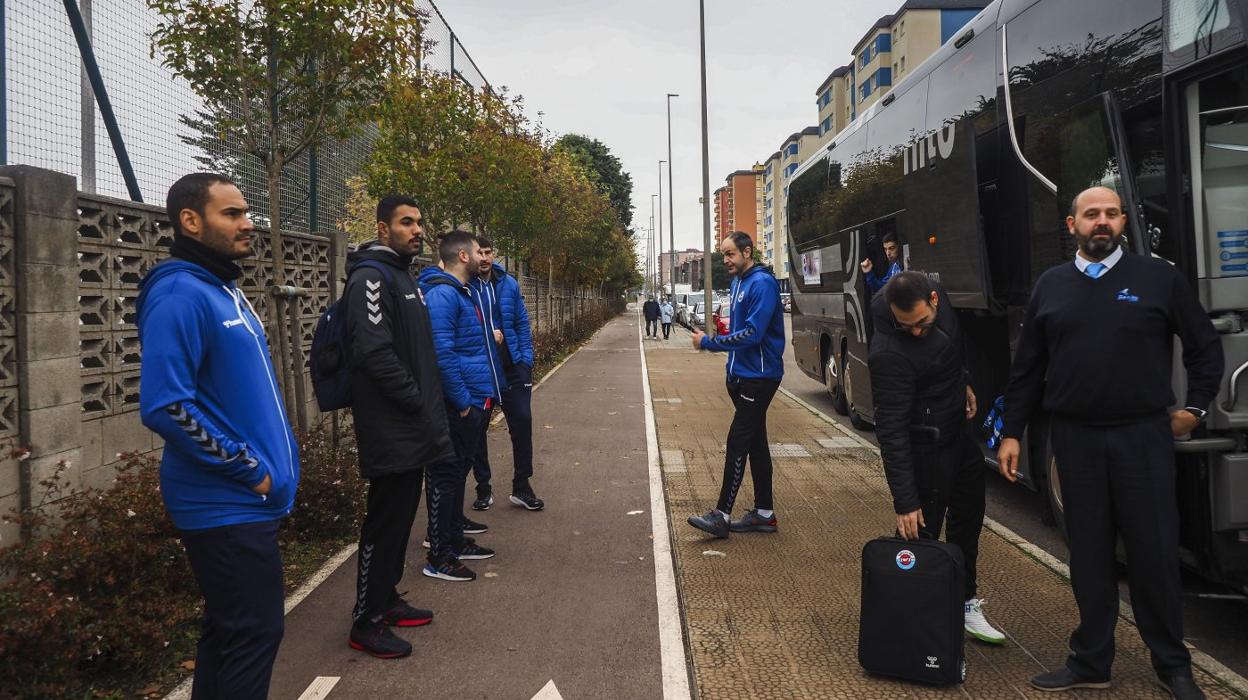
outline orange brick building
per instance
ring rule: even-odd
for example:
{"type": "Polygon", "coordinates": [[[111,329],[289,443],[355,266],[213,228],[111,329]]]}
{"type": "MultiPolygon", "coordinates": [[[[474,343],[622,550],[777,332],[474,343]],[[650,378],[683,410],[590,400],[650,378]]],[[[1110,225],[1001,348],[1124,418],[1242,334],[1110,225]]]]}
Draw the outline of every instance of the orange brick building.
{"type": "Polygon", "coordinates": [[[727,176],[725,185],[714,192],[715,227],[716,243],[720,242],[729,234],[735,231],[747,232],[755,242],[758,236],[757,183],[761,170],[738,170],[727,176]]]}

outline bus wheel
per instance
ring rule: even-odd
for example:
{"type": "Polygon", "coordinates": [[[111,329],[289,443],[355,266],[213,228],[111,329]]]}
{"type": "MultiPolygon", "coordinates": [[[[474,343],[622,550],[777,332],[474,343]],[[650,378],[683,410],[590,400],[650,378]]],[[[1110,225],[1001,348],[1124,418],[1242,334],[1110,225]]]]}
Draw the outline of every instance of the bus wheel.
{"type": "Polygon", "coordinates": [[[825,361],[825,386],[832,399],[834,411],[843,416],[849,414],[848,401],[840,380],[841,373],[836,372],[836,358],[830,351],[825,361]]]}
{"type": "Polygon", "coordinates": [[[851,425],[857,430],[864,432],[870,432],[874,430],[874,426],[859,414],[849,402],[848,396],[852,394],[852,386],[851,379],[846,366],[842,363],[841,370],[842,368],[841,376],[843,380],[841,384],[844,388],[844,393],[846,397],[847,412],[851,425]]]}
{"type": "Polygon", "coordinates": [[[1048,447],[1046,465],[1046,483],[1045,487],[1048,497],[1050,509],[1056,525],[1064,541],[1069,545],[1069,539],[1064,512],[1064,505],[1061,494],[1060,481],[1057,469],[1055,454],[1051,447],[1048,447]]]}

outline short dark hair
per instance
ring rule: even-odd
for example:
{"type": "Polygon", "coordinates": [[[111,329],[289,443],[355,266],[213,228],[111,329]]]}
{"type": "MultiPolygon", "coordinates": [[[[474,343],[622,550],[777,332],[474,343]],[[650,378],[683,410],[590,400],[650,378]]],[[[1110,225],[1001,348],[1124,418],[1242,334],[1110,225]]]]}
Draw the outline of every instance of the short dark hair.
{"type": "Polygon", "coordinates": [[[443,264],[449,265],[457,260],[459,252],[465,250],[471,250],[472,244],[476,239],[475,235],[469,232],[461,230],[454,230],[441,236],[438,248],[439,257],[443,264]]]}
{"type": "Polygon", "coordinates": [[[734,245],[742,255],[746,255],[744,249],[749,248],[752,254],[754,247],[754,242],[752,237],[748,233],[741,231],[734,231],[725,238],[731,239],[734,245]]]}
{"type": "Polygon", "coordinates": [[[882,243],[886,244],[891,242],[891,243],[897,244],[897,237],[895,233],[890,232],[884,235],[883,238],[882,243]]]}
{"type": "Polygon", "coordinates": [[[379,201],[376,210],[377,221],[389,224],[392,222],[395,211],[401,206],[410,206],[415,208],[419,208],[417,203],[412,197],[398,194],[392,194],[382,197],[379,201]]]}
{"type": "Polygon", "coordinates": [[[484,249],[485,248],[494,249],[494,243],[487,235],[483,234],[477,234],[476,237],[479,246],[484,249]]]}
{"type": "Polygon", "coordinates": [[[889,304],[907,312],[913,310],[915,306],[921,302],[929,302],[933,289],[930,281],[926,274],[915,271],[905,271],[893,276],[884,288],[885,298],[889,304]]]}
{"type": "Polygon", "coordinates": [[[217,173],[201,172],[182,176],[169,189],[166,202],[167,213],[176,234],[182,235],[180,212],[188,208],[204,218],[206,204],[209,199],[209,191],[212,186],[218,184],[235,184],[228,176],[217,173]]]}

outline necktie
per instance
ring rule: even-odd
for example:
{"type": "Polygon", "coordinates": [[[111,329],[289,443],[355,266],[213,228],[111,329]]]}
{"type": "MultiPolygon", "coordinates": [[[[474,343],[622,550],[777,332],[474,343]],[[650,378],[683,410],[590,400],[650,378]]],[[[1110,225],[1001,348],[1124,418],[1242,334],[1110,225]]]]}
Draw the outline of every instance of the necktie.
{"type": "Polygon", "coordinates": [[[1105,264],[1099,263],[1090,263],[1085,270],[1085,274],[1094,279],[1098,278],[1106,271],[1107,267],[1105,264]]]}

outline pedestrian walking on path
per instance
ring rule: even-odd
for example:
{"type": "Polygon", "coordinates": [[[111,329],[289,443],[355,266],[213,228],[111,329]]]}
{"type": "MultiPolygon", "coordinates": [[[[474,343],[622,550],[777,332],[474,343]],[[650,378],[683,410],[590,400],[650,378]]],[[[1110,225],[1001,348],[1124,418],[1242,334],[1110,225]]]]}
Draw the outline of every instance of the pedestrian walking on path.
{"type": "Polygon", "coordinates": [[[358,555],[356,597],[349,637],[350,646],[381,658],[403,658],[412,652],[411,644],[395,635],[390,628],[419,626],[432,622],[433,612],[408,605],[396,588],[403,575],[409,539],[421,497],[425,464],[454,460],[429,315],[409,268],[423,236],[422,215],[413,199],[393,195],[382,198],[377,206],[378,238],[348,256],[348,280],[344,295],[346,320],[352,360],[351,383],[353,422],[362,476],[369,481],[365,518],[362,525],[358,555]]]}
{"type": "Polygon", "coordinates": [[[689,517],[689,524],[718,538],[728,537],[729,532],[775,532],[777,528],[772,496],[772,462],[766,427],[767,410],[783,378],[784,322],[778,284],[771,271],[752,260],[754,245],[749,234],[738,231],[725,238],[721,245],[725,267],[732,278],[730,301],[733,307],[727,336],[712,338],[699,331],[693,332],[692,343],[695,349],[727,353],[727,390],[736,410],[728,432],[723,480],[718,505],[705,515],[689,517]],[[755,507],[738,520],[729,520],[743,478],[748,458],[754,487],[755,507]]]}
{"type": "Polygon", "coordinates": [[[674,308],[670,297],[666,297],[660,307],[660,316],[662,325],[664,341],[669,339],[674,313],[674,308]]]}
{"type": "Polygon", "coordinates": [[[657,338],[659,320],[661,316],[660,306],[651,294],[643,305],[642,311],[646,322],[646,337],[657,338]]]}
{"type": "MultiPolygon", "coordinates": [[[[531,412],[533,351],[529,318],[518,281],[494,261],[493,241],[484,235],[477,235],[482,257],[478,273],[470,283],[478,302],[492,326],[491,331],[501,359],[506,385],[501,397],[501,408],[506,418],[513,449],[513,475],[510,502],[514,505],[532,511],[544,509],[544,502],[536,496],[530,482],[533,472],[532,416],[531,412]]],[[[494,503],[491,481],[492,475],[485,432],[483,432],[473,470],[477,482],[476,497],[471,507],[478,511],[488,510],[494,503]]]]}
{"type": "Polygon", "coordinates": [[[154,267],[141,283],[137,307],[143,358],[139,412],[144,425],[165,439],[160,469],[161,496],[182,541],[204,601],[204,619],[195,662],[193,697],[197,699],[262,700],[268,696],[272,669],[284,631],[283,569],[278,542],[279,521],[291,512],[299,477],[298,448],[283,407],[261,321],[235,282],[243,273],[235,261],[253,254],[254,231],[243,194],[227,177],[200,172],[180,178],[169,190],[166,207],[175,233],[170,259],[154,267]]]}
{"type": "Polygon", "coordinates": [[[486,317],[469,286],[470,279],[478,273],[481,261],[480,247],[473,234],[463,231],[453,231],[442,237],[438,248],[442,267],[426,267],[420,275],[420,285],[429,309],[455,459],[428,467],[429,563],[422,571],[426,576],[447,581],[469,581],[477,576],[459,561],[492,558],[495,551],[478,544],[466,535],[486,532],[487,528],[466,518],[464,512],[466,481],[475,459],[493,407],[497,404],[503,387],[498,350],[486,322],[486,317]]]}
{"type": "Polygon", "coordinates": [[[871,300],[874,330],[870,345],[869,363],[877,437],[896,516],[898,535],[906,539],[938,539],[944,526],[947,541],[961,548],[965,570],[964,629],[973,637],[992,644],[1004,644],[1006,637],[986,620],[977,593],[976,565],[985,509],[985,470],[983,457],[967,426],[977,413],[976,397],[969,383],[964,344],[956,313],[944,291],[920,272],[900,272],[871,300]]]}
{"type": "Polygon", "coordinates": [[[1031,684],[1042,690],[1109,687],[1119,602],[1115,561],[1118,537],[1125,544],[1132,608],[1160,681],[1173,696],[1184,700],[1205,697],[1192,678],[1191,657],[1183,642],[1174,438],[1197,429],[1218,389],[1224,362],[1218,335],[1183,273],[1163,260],[1134,254],[1121,247],[1127,216],[1115,191],[1098,186],[1077,195],[1066,223],[1079,248],[1075,260],[1044,272],[1032,290],[1006,394],[1002,444],[998,456],[1002,474],[1012,481],[1017,478],[1022,433],[1041,406],[1051,415],[1049,436],[1057,466],[1069,540],[1071,581],[1081,620],[1070,641],[1071,654],[1062,668],[1034,677],[1031,684]],[[1181,339],[1188,391],[1178,410],[1171,384],[1174,335],[1181,339]]]}

